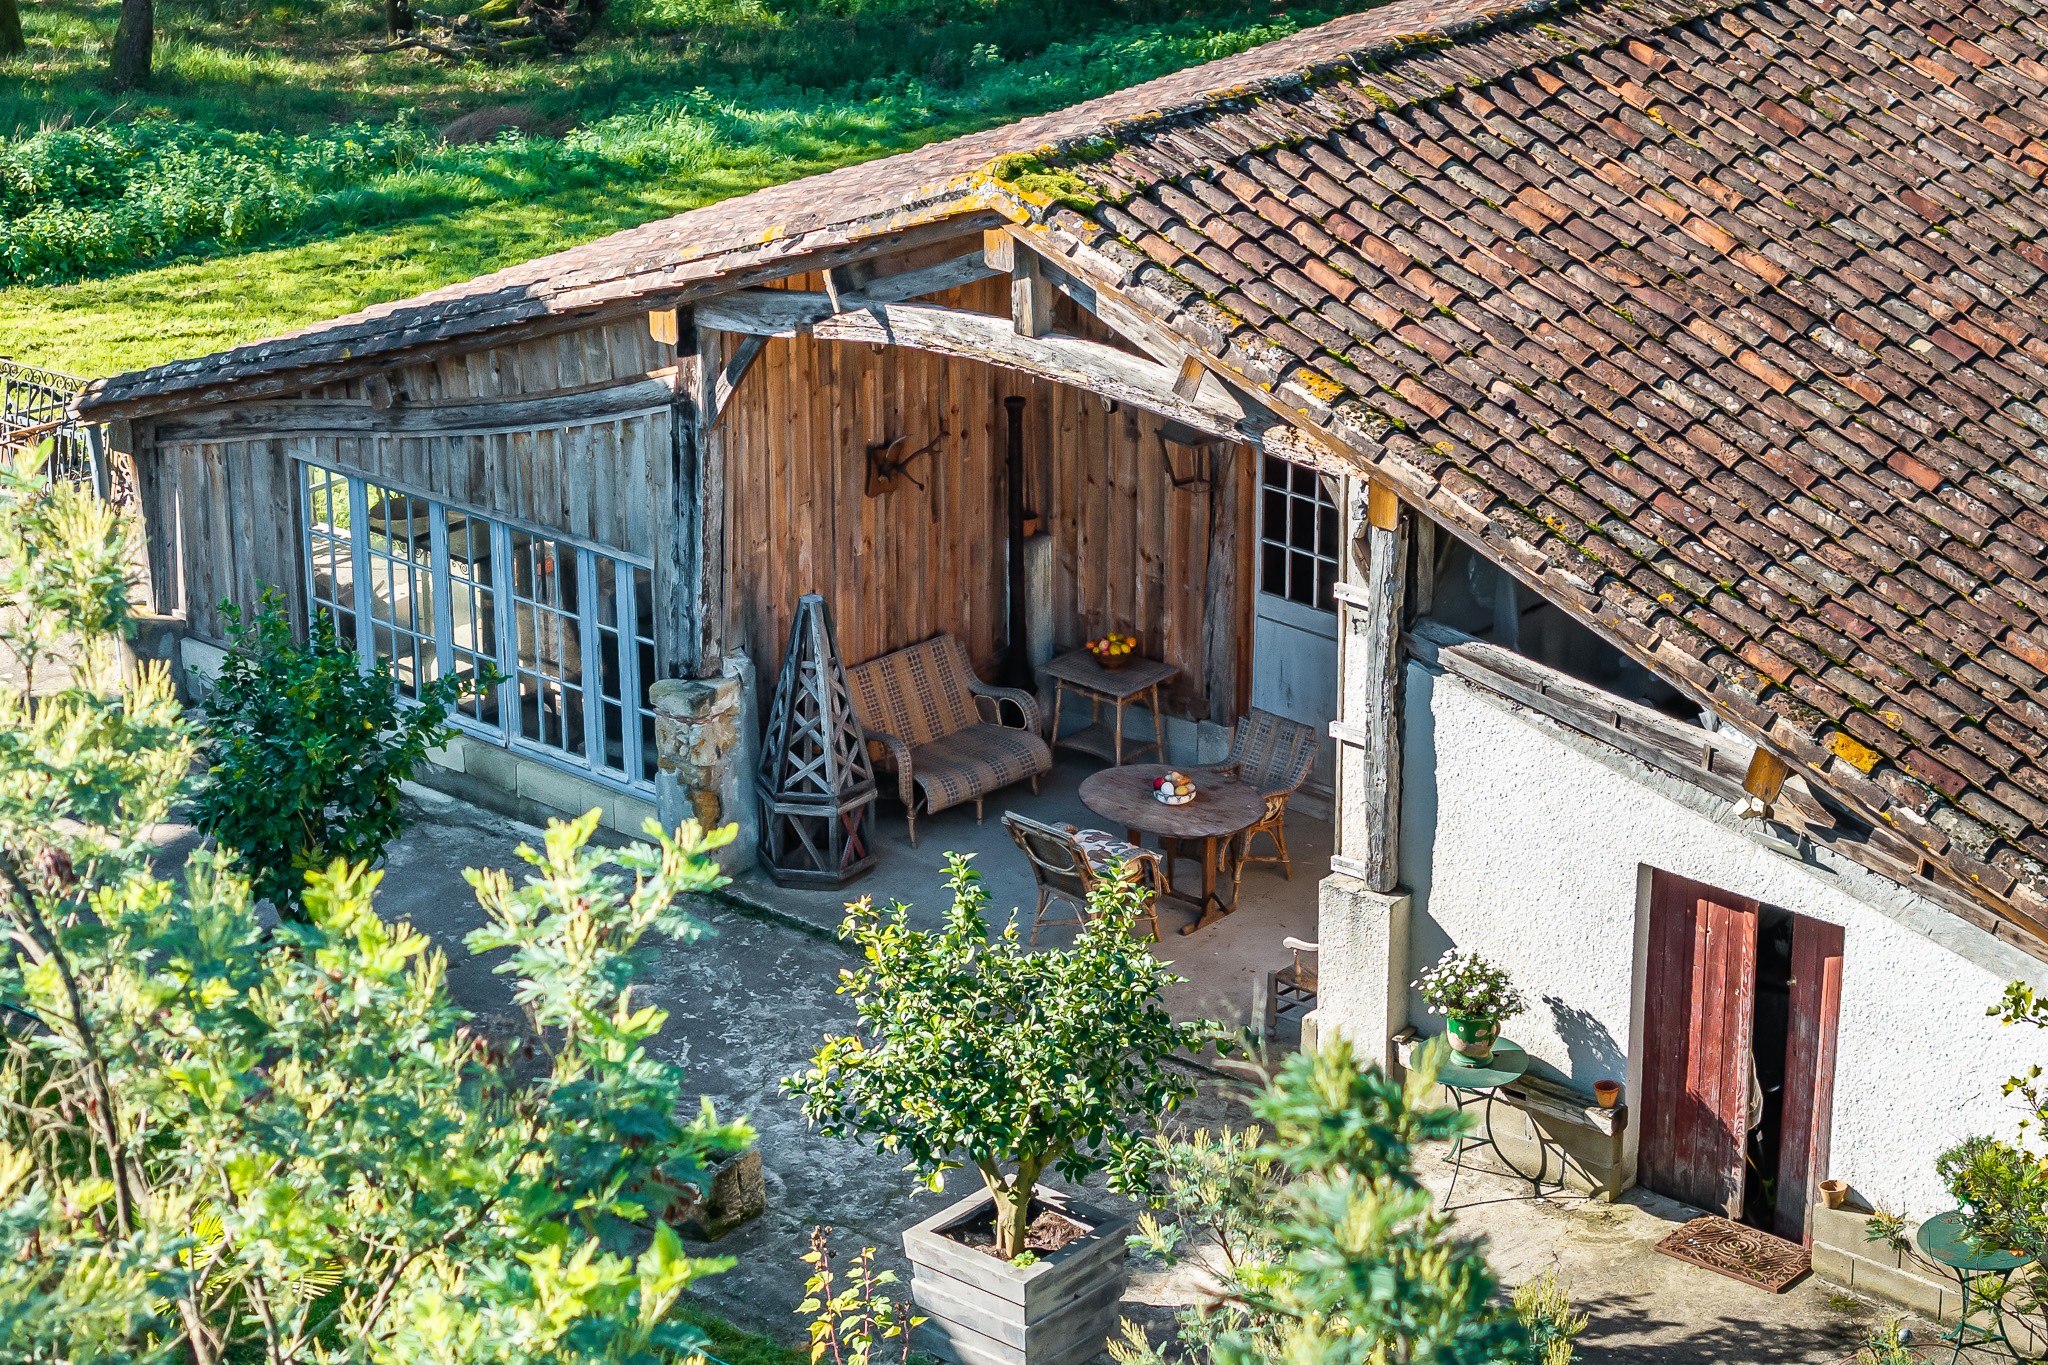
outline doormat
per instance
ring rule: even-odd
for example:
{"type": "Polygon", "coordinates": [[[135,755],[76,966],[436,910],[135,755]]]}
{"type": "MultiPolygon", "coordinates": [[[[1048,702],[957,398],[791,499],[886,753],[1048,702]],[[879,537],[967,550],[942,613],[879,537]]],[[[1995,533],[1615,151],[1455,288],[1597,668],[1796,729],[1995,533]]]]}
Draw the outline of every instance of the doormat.
{"type": "Polygon", "coordinates": [[[1812,1262],[1807,1248],[1720,1216],[1703,1216],[1687,1223],[1655,1245],[1658,1252],[1773,1293],[1781,1293],[1808,1273],[1812,1262]]]}

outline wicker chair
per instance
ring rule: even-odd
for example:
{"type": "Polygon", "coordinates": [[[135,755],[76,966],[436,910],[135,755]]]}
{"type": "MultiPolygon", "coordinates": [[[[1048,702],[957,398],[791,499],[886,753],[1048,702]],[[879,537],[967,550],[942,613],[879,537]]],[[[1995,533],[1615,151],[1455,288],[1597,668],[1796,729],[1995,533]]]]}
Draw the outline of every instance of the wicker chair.
{"type": "Polygon", "coordinates": [[[934,814],[971,799],[980,820],[985,795],[1015,781],[1029,780],[1035,792],[1038,777],[1052,768],[1051,750],[1040,736],[1040,712],[1035,698],[1027,691],[989,686],[973,674],[964,645],[948,633],[850,668],[848,678],[854,706],[877,769],[896,774],[899,796],[906,806],[910,842],[915,846],[918,814],[934,814]],[[1004,705],[1015,710],[1018,724],[1004,722],[1004,705]]]}
{"type": "Polygon", "coordinates": [[[1291,865],[1285,841],[1284,820],[1289,798],[1305,782],[1314,765],[1320,746],[1320,736],[1314,727],[1254,708],[1237,723],[1230,750],[1224,762],[1204,770],[1230,774],[1256,787],[1266,800],[1262,817],[1243,833],[1237,848],[1232,894],[1240,886],[1244,867],[1247,862],[1279,862],[1285,877],[1291,880],[1291,865]],[[1253,839],[1263,833],[1273,844],[1276,852],[1257,856],[1251,852],[1253,839]]]}
{"type": "Polygon", "coordinates": [[[1069,824],[1049,824],[1007,811],[1003,822],[1031,866],[1038,893],[1029,940],[1035,946],[1041,926],[1080,925],[1086,922],[1089,894],[1107,878],[1111,864],[1121,860],[1124,877],[1147,888],[1141,919],[1147,923],[1154,943],[1161,938],[1156,903],[1166,887],[1158,853],[1122,841],[1103,831],[1081,829],[1069,824]],[[1048,907],[1057,899],[1075,911],[1074,918],[1046,919],[1048,907]]]}

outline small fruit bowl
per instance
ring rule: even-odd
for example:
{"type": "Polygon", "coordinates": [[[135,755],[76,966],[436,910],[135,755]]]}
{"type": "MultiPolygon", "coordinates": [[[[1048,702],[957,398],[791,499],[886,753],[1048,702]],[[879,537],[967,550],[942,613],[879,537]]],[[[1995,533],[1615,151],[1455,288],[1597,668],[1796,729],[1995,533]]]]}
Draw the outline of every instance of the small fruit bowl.
{"type": "Polygon", "coordinates": [[[1168,773],[1155,780],[1153,784],[1154,798],[1163,804],[1175,806],[1184,805],[1194,800],[1197,793],[1192,779],[1176,770],[1168,773]]]}
{"type": "Polygon", "coordinates": [[[1117,632],[1110,632],[1099,639],[1086,642],[1084,647],[1089,651],[1099,665],[1107,670],[1114,671],[1122,669],[1134,654],[1136,645],[1134,637],[1117,632]]]}

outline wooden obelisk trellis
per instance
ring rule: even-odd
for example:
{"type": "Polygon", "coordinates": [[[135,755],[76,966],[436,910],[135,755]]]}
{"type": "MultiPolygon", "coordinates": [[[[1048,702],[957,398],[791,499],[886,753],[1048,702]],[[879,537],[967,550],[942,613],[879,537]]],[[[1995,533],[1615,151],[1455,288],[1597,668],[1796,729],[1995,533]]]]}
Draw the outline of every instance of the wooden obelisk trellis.
{"type": "Polygon", "coordinates": [[[838,655],[829,609],[822,596],[810,593],[800,599],[773,700],[758,783],[762,814],[761,857],[766,870],[779,882],[836,885],[851,879],[872,865],[872,809],[878,793],[873,769],[852,704],[849,685],[838,655]]]}

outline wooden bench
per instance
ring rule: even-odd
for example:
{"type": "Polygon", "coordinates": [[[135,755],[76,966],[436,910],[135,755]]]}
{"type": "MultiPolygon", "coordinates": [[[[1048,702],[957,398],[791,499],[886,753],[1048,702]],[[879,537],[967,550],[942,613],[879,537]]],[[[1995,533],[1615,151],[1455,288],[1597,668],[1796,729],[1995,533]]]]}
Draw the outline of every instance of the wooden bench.
{"type": "Polygon", "coordinates": [[[852,668],[848,674],[855,708],[878,770],[896,774],[899,795],[906,806],[910,841],[916,846],[916,819],[973,800],[979,821],[986,795],[1014,782],[1029,780],[1035,793],[1037,778],[1052,768],[1051,751],[1039,734],[1040,716],[1037,700],[1025,690],[988,686],[973,674],[962,642],[949,634],[943,634],[852,668]],[[1005,723],[1003,707],[1015,707],[1018,724],[1005,723]]]}

